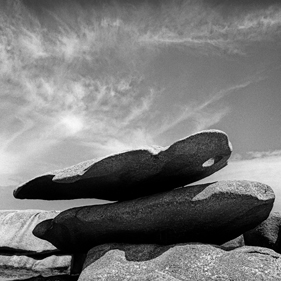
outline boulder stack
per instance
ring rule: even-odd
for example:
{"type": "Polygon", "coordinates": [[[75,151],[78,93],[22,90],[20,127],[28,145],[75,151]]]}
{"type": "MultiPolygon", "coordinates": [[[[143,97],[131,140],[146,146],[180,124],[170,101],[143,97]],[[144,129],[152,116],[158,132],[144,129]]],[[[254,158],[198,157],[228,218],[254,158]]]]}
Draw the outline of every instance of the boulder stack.
{"type": "MultiPolygon", "coordinates": [[[[216,130],[206,130],[176,142],[167,148],[140,149],[109,156],[105,158],[87,161],[63,170],[47,173],[24,184],[14,191],[14,197],[22,199],[40,199],[49,200],[83,198],[94,198],[118,201],[113,203],[73,208],[59,213],[45,214],[35,223],[26,223],[29,232],[34,234],[33,238],[45,243],[41,248],[33,241],[25,251],[45,252],[45,259],[55,252],[57,257],[64,255],[69,257],[67,270],[49,272],[45,270],[29,276],[38,280],[78,280],[82,281],[99,280],[242,280],[281,280],[281,255],[269,249],[247,245],[249,235],[242,235],[250,232],[266,221],[272,209],[275,197],[271,188],[263,183],[244,181],[222,181],[198,185],[188,185],[216,172],[226,166],[232,150],[228,137],[224,132],[216,130]]],[[[7,247],[22,248],[20,240],[12,245],[10,241],[3,242],[7,247]]]]}

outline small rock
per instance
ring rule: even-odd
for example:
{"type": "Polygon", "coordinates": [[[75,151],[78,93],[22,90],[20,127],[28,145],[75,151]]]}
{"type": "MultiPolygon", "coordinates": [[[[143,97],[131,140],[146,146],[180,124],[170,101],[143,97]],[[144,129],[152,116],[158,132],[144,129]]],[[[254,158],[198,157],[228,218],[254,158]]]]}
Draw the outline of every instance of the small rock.
{"type": "Polygon", "coordinates": [[[110,156],[97,160],[90,160],[62,170],[43,175],[32,180],[17,188],[14,192],[15,197],[21,199],[41,199],[50,200],[84,198],[95,198],[116,201],[128,200],[169,190],[197,181],[212,174],[226,166],[231,153],[231,145],[226,134],[217,130],[208,130],[192,135],[173,144],[166,149],[142,149],[130,151],[110,156]]]}
{"type": "Polygon", "coordinates": [[[242,235],[239,236],[219,246],[223,249],[226,250],[232,250],[240,247],[245,246],[244,236],[242,235]]]}
{"type": "Polygon", "coordinates": [[[256,226],[267,218],[273,206],[275,195],[269,186],[257,182],[241,181],[222,181],[201,185],[190,186],[133,200],[109,204],[89,206],[74,208],[64,211],[53,219],[40,222],[33,231],[34,235],[50,242],[58,248],[70,252],[85,252],[96,245],[115,242],[124,243],[172,244],[186,242],[200,242],[220,245],[240,235],[256,226]]]}
{"type": "Polygon", "coordinates": [[[264,247],[272,249],[277,252],[281,254],[281,214],[278,212],[274,212],[270,214],[268,218],[255,228],[245,233],[244,234],[245,245],[250,245],[264,247]]]}
{"type": "Polygon", "coordinates": [[[221,248],[206,244],[182,244],[166,246],[148,245],[130,245],[126,246],[113,244],[114,245],[103,245],[96,247],[89,251],[84,268],[78,280],[79,281],[92,281],[96,280],[111,281],[127,281],[131,280],[144,281],[148,280],[169,281],[191,280],[198,281],[220,280],[229,281],[239,281],[243,280],[252,281],[281,281],[281,255],[272,250],[258,247],[249,247],[245,246],[231,251],[225,251],[221,248]]]}

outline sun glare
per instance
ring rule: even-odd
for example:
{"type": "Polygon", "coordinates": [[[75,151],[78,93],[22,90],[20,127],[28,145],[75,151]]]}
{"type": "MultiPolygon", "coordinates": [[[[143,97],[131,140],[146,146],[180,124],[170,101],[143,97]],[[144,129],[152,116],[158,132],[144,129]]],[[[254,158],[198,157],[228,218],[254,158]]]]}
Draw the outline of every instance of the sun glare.
{"type": "Polygon", "coordinates": [[[82,118],[79,117],[74,115],[67,115],[63,117],[62,118],[60,124],[65,128],[70,135],[73,135],[77,133],[82,130],[84,126],[82,118]]]}

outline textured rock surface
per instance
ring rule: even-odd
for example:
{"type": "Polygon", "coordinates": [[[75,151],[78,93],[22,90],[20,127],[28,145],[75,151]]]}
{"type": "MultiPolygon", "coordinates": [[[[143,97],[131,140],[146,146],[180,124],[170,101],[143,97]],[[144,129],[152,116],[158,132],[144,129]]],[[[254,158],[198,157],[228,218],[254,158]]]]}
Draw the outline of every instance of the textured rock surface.
{"type": "Polygon", "coordinates": [[[16,279],[10,281],[13,281],[45,281],[77,281],[79,276],[63,275],[59,275],[55,276],[45,277],[42,276],[34,277],[26,279],[16,279]]]}
{"type": "Polygon", "coordinates": [[[268,218],[255,228],[245,233],[244,232],[244,236],[245,244],[248,245],[259,246],[273,249],[274,250],[279,253],[281,253],[281,214],[278,212],[274,212],[270,214],[268,218]]]}
{"type": "Polygon", "coordinates": [[[32,234],[32,232],[36,225],[44,220],[53,218],[60,213],[57,211],[48,211],[30,210],[26,210],[14,211],[9,210],[5,211],[0,211],[0,251],[11,251],[14,253],[34,252],[38,253],[45,252],[57,252],[58,250],[50,243],[46,241],[39,239],[32,234]]]}
{"type": "Polygon", "coordinates": [[[15,198],[42,199],[50,200],[63,199],[86,198],[96,198],[117,201],[127,200],[165,191],[197,181],[210,175],[227,165],[227,161],[231,153],[231,146],[226,134],[220,131],[214,130],[208,130],[190,136],[173,144],[169,148],[156,151],[146,150],[138,150],[130,151],[110,156],[103,159],[95,160],[84,162],[66,169],[47,174],[36,178],[19,187],[14,192],[15,198]]]}
{"type": "Polygon", "coordinates": [[[147,280],[168,281],[177,281],[181,280],[204,281],[214,280],[233,281],[239,281],[243,280],[252,281],[281,281],[281,256],[272,250],[258,247],[247,247],[247,246],[230,251],[225,251],[215,246],[200,244],[187,244],[165,247],[150,245],[132,245],[127,247],[114,245],[103,245],[94,248],[89,252],[85,266],[78,280],[81,281],[95,281],[93,280],[114,281],[134,280],[143,281],[147,280]]]}
{"type": "Polygon", "coordinates": [[[236,248],[238,248],[244,246],[245,246],[244,236],[242,235],[241,235],[237,237],[219,246],[223,249],[226,250],[232,250],[236,248]]]}
{"type": "Polygon", "coordinates": [[[274,200],[274,193],[270,187],[261,183],[244,181],[222,181],[216,183],[179,188],[171,191],[129,201],[110,204],[80,207],[67,210],[61,213],[53,220],[47,220],[37,225],[33,232],[38,237],[49,241],[62,250],[79,252],[86,251],[94,246],[105,243],[117,242],[124,243],[144,243],[171,244],[190,241],[218,244],[224,243],[236,237],[253,228],[267,218],[272,208],[274,200]]]}
{"type": "Polygon", "coordinates": [[[70,274],[71,260],[71,256],[57,256],[53,255],[43,259],[34,259],[34,258],[22,255],[0,255],[0,280],[4,280],[25,279],[38,276],[42,276],[45,277],[49,276],[70,274]]]}

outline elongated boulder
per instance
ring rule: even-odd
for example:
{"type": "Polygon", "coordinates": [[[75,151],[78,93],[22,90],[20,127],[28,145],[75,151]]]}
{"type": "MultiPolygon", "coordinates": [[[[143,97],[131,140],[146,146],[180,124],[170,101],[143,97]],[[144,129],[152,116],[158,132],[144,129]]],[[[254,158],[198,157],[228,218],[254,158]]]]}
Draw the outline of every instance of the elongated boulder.
{"type": "Polygon", "coordinates": [[[5,280],[26,279],[39,276],[47,277],[51,276],[62,275],[69,275],[71,268],[71,261],[72,257],[70,255],[66,255],[60,256],[52,255],[42,259],[38,259],[31,257],[23,255],[6,255],[0,254],[0,280],[5,280]]]}
{"type": "Polygon", "coordinates": [[[30,210],[2,210],[0,213],[0,252],[13,252],[14,254],[19,253],[21,254],[26,253],[30,254],[33,253],[51,253],[58,252],[58,249],[48,242],[37,238],[31,233],[37,224],[47,219],[51,219],[58,215],[60,211],[52,211],[30,210]]]}
{"type": "Polygon", "coordinates": [[[47,220],[38,224],[33,231],[34,235],[50,242],[60,249],[67,251],[78,252],[86,251],[96,245],[113,242],[128,243],[146,243],[169,244],[194,241],[207,243],[222,244],[236,237],[253,228],[267,218],[272,208],[274,200],[274,193],[270,187],[261,183],[245,181],[222,181],[209,184],[190,186],[133,200],[102,205],[89,206],[74,208],[64,211],[52,220],[47,220]]]}
{"type": "Polygon", "coordinates": [[[248,245],[264,247],[272,249],[279,253],[281,253],[281,214],[278,212],[274,212],[270,214],[268,218],[255,228],[245,233],[244,232],[244,236],[245,244],[248,245]]]}
{"type": "Polygon", "coordinates": [[[61,199],[90,198],[95,198],[116,201],[120,201],[132,199],[176,188],[197,181],[210,175],[226,166],[231,153],[231,145],[226,134],[217,130],[208,130],[190,136],[175,143],[166,149],[162,148],[151,150],[142,149],[130,151],[110,156],[103,159],[86,161],[66,169],[54,172],[38,177],[26,183],[18,188],[14,191],[14,196],[18,198],[54,200],[61,199]]]}
{"type": "Polygon", "coordinates": [[[225,251],[220,248],[211,245],[195,244],[187,244],[185,245],[174,245],[169,247],[153,245],[133,245],[129,246],[119,245],[102,245],[89,251],[85,264],[85,267],[77,281],[92,281],[96,280],[111,281],[128,281],[134,280],[143,281],[147,280],[170,281],[190,280],[199,281],[219,280],[230,281],[239,281],[243,280],[252,281],[281,281],[281,255],[272,250],[258,247],[243,247],[230,251],[225,251]]]}

